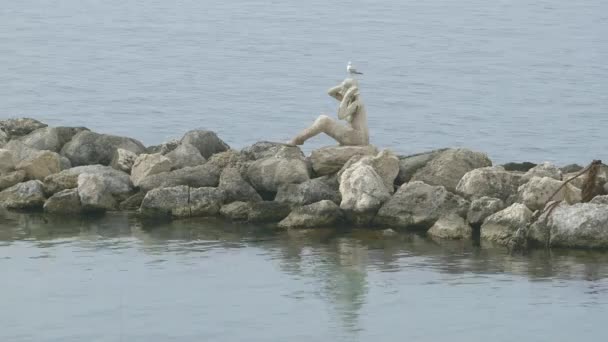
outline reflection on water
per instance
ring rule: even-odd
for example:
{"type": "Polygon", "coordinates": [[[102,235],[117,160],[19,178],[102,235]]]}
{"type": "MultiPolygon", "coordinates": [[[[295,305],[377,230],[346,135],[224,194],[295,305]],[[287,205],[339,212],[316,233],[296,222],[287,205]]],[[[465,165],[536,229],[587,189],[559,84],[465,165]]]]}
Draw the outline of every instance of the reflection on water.
{"type": "Polygon", "coordinates": [[[563,338],[567,327],[558,324],[583,319],[588,328],[585,337],[598,338],[601,316],[607,314],[608,290],[608,253],[594,251],[536,250],[524,255],[510,255],[505,249],[488,246],[475,247],[470,241],[433,241],[419,235],[407,234],[385,237],[380,232],[359,230],[338,232],[330,230],[280,232],[267,228],[208,219],[157,222],[143,221],[130,214],[117,213],[98,218],[59,218],[42,214],[19,214],[0,211],[0,263],[5,285],[0,292],[0,300],[13,309],[0,314],[0,321],[9,323],[0,333],[1,340],[21,341],[40,340],[74,341],[86,339],[104,341],[128,340],[164,341],[171,337],[179,341],[220,340],[349,340],[378,338],[385,340],[407,337],[417,340],[435,340],[449,333],[452,341],[492,337],[496,331],[509,332],[510,336],[563,338]],[[67,315],[74,324],[66,324],[56,316],[67,315]],[[525,314],[541,315],[532,325],[525,314]]]}

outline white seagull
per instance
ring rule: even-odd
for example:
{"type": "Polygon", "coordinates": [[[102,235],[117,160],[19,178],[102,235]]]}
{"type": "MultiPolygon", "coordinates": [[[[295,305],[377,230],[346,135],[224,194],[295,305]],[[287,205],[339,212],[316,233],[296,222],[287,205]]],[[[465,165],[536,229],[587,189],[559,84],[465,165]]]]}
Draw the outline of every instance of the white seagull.
{"type": "Polygon", "coordinates": [[[351,61],[349,61],[347,67],[347,72],[352,75],[362,75],[363,73],[357,71],[352,65],[351,61]]]}

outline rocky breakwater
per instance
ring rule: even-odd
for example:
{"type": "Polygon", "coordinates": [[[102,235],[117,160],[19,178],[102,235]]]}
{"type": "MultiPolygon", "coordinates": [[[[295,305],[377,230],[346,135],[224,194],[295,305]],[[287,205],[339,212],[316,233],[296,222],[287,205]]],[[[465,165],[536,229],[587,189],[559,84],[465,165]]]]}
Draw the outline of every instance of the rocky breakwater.
{"type": "Polygon", "coordinates": [[[320,227],[360,227],[414,231],[426,234],[435,239],[471,239],[478,234],[483,242],[510,246],[518,242],[554,247],[608,248],[608,203],[606,189],[607,170],[601,169],[595,181],[595,196],[590,203],[580,203],[584,176],[561,187],[580,167],[569,166],[561,169],[551,164],[511,163],[496,167],[486,154],[465,149],[443,149],[410,156],[399,156],[390,151],[371,146],[330,146],[315,150],[308,157],[296,146],[270,142],[259,142],[239,150],[232,149],[213,132],[202,130],[188,131],[183,137],[160,145],[147,147],[135,139],[97,133],[83,127],[51,127],[32,119],[0,120],[0,206],[13,210],[43,210],[50,215],[98,214],[118,210],[132,210],[143,216],[175,218],[221,216],[228,220],[272,225],[278,229],[308,229],[320,227]],[[550,212],[540,213],[548,200],[559,189],[553,200],[562,201],[550,212]]]}

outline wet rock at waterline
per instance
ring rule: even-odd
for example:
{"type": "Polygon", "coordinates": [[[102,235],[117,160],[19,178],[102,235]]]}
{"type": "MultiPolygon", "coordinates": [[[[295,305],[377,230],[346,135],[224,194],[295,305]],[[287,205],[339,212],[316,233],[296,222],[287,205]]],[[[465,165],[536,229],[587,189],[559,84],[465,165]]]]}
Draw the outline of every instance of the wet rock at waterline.
{"type": "Polygon", "coordinates": [[[278,227],[283,228],[316,228],[332,226],[342,217],[341,212],[339,207],[333,201],[326,200],[296,208],[284,219],[278,224],[278,227]]]}
{"type": "Polygon", "coordinates": [[[17,184],[0,192],[0,206],[11,209],[33,209],[42,208],[46,198],[45,198],[41,181],[35,180],[31,180],[26,182],[17,184]]]}
{"type": "Polygon", "coordinates": [[[45,202],[43,208],[45,212],[55,214],[73,214],[82,212],[82,208],[80,198],[77,189],[67,189],[54,194],[45,202]]]}
{"type": "Polygon", "coordinates": [[[454,212],[448,214],[439,218],[427,232],[428,235],[435,238],[448,239],[469,239],[472,235],[472,228],[461,216],[454,212]]]}
{"type": "Polygon", "coordinates": [[[481,226],[480,238],[503,245],[508,245],[511,241],[518,229],[525,229],[532,217],[532,212],[524,205],[520,203],[515,203],[507,208],[496,213],[488,217],[481,226]]]}

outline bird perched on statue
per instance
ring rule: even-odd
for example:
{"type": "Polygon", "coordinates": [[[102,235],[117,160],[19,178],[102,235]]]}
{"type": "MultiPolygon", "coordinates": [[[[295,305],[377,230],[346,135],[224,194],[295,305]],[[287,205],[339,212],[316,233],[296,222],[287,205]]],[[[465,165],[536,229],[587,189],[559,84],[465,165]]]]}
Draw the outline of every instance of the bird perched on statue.
{"type": "Polygon", "coordinates": [[[361,75],[364,74],[360,72],[355,69],[352,65],[351,61],[349,61],[347,67],[347,72],[351,75],[361,75]]]}

